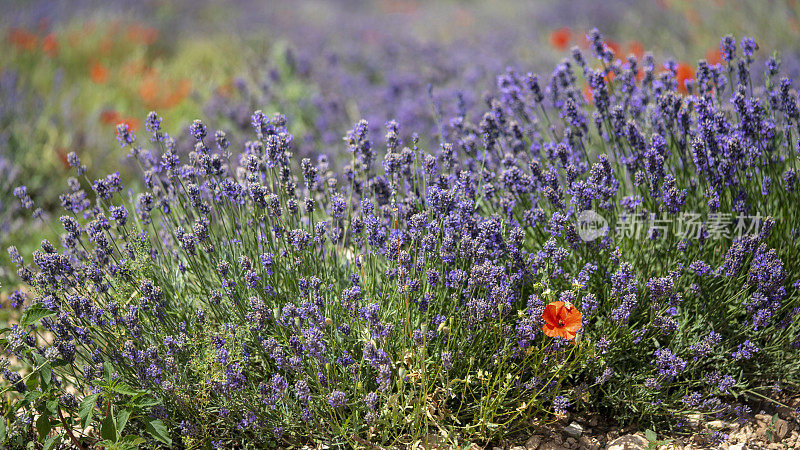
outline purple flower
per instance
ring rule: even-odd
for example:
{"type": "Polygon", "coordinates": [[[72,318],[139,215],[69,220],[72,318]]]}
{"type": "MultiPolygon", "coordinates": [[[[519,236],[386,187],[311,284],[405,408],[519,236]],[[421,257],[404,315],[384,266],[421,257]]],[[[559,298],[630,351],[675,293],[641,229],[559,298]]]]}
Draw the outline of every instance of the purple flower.
{"type": "Polygon", "coordinates": [[[655,358],[655,365],[659,371],[659,375],[668,379],[674,378],[682,373],[686,367],[686,361],[674,354],[668,349],[664,348],[656,350],[654,354],[655,358]]]}
{"type": "Polygon", "coordinates": [[[335,390],[327,395],[327,401],[329,405],[333,408],[340,408],[346,406],[346,395],[343,391],[335,390]]]}
{"type": "Polygon", "coordinates": [[[195,139],[199,141],[205,138],[207,134],[207,128],[201,121],[196,119],[192,123],[189,128],[189,134],[195,139]]]}
{"type": "Polygon", "coordinates": [[[161,129],[162,118],[157,115],[156,112],[152,111],[148,113],[145,122],[145,128],[148,132],[152,133],[151,141],[163,142],[165,136],[161,129]]]}
{"type": "Polygon", "coordinates": [[[701,277],[705,277],[707,275],[712,272],[710,265],[701,260],[697,260],[690,264],[689,269],[697,275],[701,277]]]}
{"type": "Polygon", "coordinates": [[[730,63],[736,56],[736,43],[732,35],[725,35],[721,40],[720,48],[722,55],[722,59],[728,63],[730,63]]]}
{"type": "Polygon", "coordinates": [[[452,353],[448,351],[444,351],[446,352],[442,352],[441,358],[442,362],[442,366],[445,371],[450,371],[452,368],[452,353]]]}
{"type": "Polygon", "coordinates": [[[125,147],[126,145],[131,146],[135,140],[135,136],[132,131],[129,125],[125,123],[121,123],[116,126],[116,131],[117,139],[121,147],[125,147]]]}
{"type": "Polygon", "coordinates": [[[732,353],[732,357],[737,361],[744,360],[748,360],[752,358],[754,354],[761,350],[754,344],[748,340],[745,340],[742,344],[738,345],[736,350],[732,353]]]}
{"type": "Polygon", "coordinates": [[[613,368],[609,367],[606,367],[601,375],[596,378],[595,383],[596,384],[601,385],[599,384],[604,384],[610,380],[613,376],[615,372],[613,368]]]}
{"type": "Polygon", "coordinates": [[[693,354],[695,360],[708,357],[713,351],[713,347],[719,344],[722,340],[722,336],[718,333],[711,331],[708,335],[703,338],[697,343],[690,346],[690,350],[693,354]]]}
{"type": "Polygon", "coordinates": [[[755,41],[753,37],[743,37],[740,43],[743,55],[745,59],[748,64],[753,61],[753,56],[754,52],[759,48],[755,41]]]}
{"type": "Polygon", "coordinates": [[[567,411],[570,405],[570,402],[568,398],[563,396],[555,396],[552,403],[554,412],[559,415],[564,415],[567,411]]]}
{"type": "Polygon", "coordinates": [[[323,336],[322,330],[316,327],[310,327],[302,330],[302,334],[305,348],[311,355],[322,361],[324,358],[324,353],[327,348],[323,336]]]}

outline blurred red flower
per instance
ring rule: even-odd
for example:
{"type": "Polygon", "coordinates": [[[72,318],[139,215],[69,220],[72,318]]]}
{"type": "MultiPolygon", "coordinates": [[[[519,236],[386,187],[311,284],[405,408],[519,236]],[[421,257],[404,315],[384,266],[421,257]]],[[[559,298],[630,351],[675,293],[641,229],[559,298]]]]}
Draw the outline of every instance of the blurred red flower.
{"type": "Polygon", "coordinates": [[[111,124],[116,125],[120,120],[120,116],[115,110],[103,110],[100,114],[100,119],[102,123],[107,124],[111,124]]]}
{"type": "Polygon", "coordinates": [[[706,58],[707,62],[711,65],[715,65],[721,63],[722,63],[722,56],[720,48],[718,47],[709,50],[706,54],[706,58]]]}
{"type": "Polygon", "coordinates": [[[99,62],[96,62],[91,65],[90,70],[90,78],[94,83],[101,84],[105,83],[108,79],[108,69],[99,62]]]}
{"type": "Polygon", "coordinates": [[[145,27],[138,24],[134,24],[129,26],[126,33],[127,40],[132,43],[141,43],[147,45],[152,45],[157,41],[159,33],[157,29],[150,27],[145,27]]]}
{"type": "Polygon", "coordinates": [[[676,77],[678,91],[684,94],[688,93],[685,83],[689,80],[693,80],[695,76],[695,72],[693,67],[688,64],[682,62],[677,65],[675,79],[676,77]]]}
{"type": "Polygon", "coordinates": [[[606,39],[605,42],[606,47],[613,51],[614,53],[617,58],[620,58],[624,55],[621,55],[621,47],[619,43],[615,41],[610,39],[606,39]]]}
{"type": "Polygon", "coordinates": [[[563,27],[552,31],[550,34],[549,40],[552,47],[559,50],[565,50],[568,48],[571,38],[572,33],[570,28],[566,27],[563,27]]]}
{"type": "Polygon", "coordinates": [[[8,41],[14,46],[22,50],[34,50],[37,46],[38,39],[35,34],[27,30],[20,28],[11,28],[8,33],[8,41]]]}
{"type": "Polygon", "coordinates": [[[641,42],[633,41],[628,44],[629,49],[629,53],[634,55],[637,59],[641,61],[646,51],[644,46],[641,42]]]}
{"type": "Polygon", "coordinates": [[[54,57],[58,55],[59,45],[58,47],[58,42],[54,34],[50,33],[43,38],[42,43],[42,51],[50,57],[54,57]]]}

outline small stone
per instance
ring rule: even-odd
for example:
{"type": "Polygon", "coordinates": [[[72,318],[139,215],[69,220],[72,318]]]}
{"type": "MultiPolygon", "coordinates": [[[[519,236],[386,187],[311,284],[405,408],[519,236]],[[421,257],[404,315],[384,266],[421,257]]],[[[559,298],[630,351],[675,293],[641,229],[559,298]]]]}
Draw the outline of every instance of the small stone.
{"type": "Polygon", "coordinates": [[[576,440],[580,438],[584,430],[582,426],[576,422],[572,422],[571,424],[564,428],[563,432],[567,436],[576,440]]]}
{"type": "Polygon", "coordinates": [[[626,435],[609,442],[606,448],[608,450],[646,450],[649,444],[646,438],[640,435],[626,435]]]}
{"type": "Polygon", "coordinates": [[[420,442],[420,447],[428,449],[429,448],[438,448],[440,444],[440,439],[438,435],[431,433],[422,438],[420,442]]]}
{"type": "Polygon", "coordinates": [[[766,426],[767,425],[771,422],[772,416],[765,414],[756,414],[755,417],[756,424],[760,426],[762,425],[766,426]]]}
{"type": "Polygon", "coordinates": [[[528,450],[537,450],[539,447],[541,443],[542,439],[542,437],[537,435],[533,435],[535,436],[531,436],[526,442],[525,445],[525,449],[528,450]]]}
{"type": "Polygon", "coordinates": [[[588,424],[590,427],[594,427],[597,426],[598,422],[598,421],[597,417],[591,417],[589,421],[588,420],[588,424]]]}
{"type": "Polygon", "coordinates": [[[691,414],[686,416],[687,424],[692,428],[698,428],[701,423],[703,419],[703,415],[699,414],[691,414]]]}
{"type": "Polygon", "coordinates": [[[739,443],[738,444],[734,444],[729,446],[728,450],[745,450],[746,448],[745,444],[739,443]]]}
{"type": "Polygon", "coordinates": [[[560,443],[559,443],[552,440],[550,441],[545,442],[539,446],[539,450],[570,450],[566,447],[560,443]]]}
{"type": "Polygon", "coordinates": [[[788,434],[790,430],[790,424],[786,421],[780,418],[761,414],[755,415],[758,428],[756,432],[759,437],[766,439],[772,442],[777,442],[785,438],[788,434]]]}
{"type": "Polygon", "coordinates": [[[577,440],[571,437],[568,437],[566,440],[566,444],[571,447],[575,446],[577,444],[577,440]]]}
{"type": "Polygon", "coordinates": [[[709,422],[705,425],[709,428],[716,430],[720,430],[728,428],[730,424],[721,420],[716,420],[709,422]]]}
{"type": "Polygon", "coordinates": [[[774,434],[777,439],[775,440],[783,440],[788,434],[792,426],[785,419],[777,418],[773,424],[773,428],[774,434]]]}
{"type": "Polygon", "coordinates": [[[600,442],[596,438],[589,436],[584,435],[579,439],[579,443],[580,447],[586,450],[600,450],[600,442]]]}
{"type": "Polygon", "coordinates": [[[513,446],[509,449],[512,450],[525,450],[527,449],[523,446],[513,446]]]}

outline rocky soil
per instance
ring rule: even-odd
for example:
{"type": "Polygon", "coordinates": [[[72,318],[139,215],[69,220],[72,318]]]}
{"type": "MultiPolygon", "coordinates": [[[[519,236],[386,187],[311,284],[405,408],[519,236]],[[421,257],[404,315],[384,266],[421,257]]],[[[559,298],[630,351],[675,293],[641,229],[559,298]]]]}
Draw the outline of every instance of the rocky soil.
{"type": "MultiPolygon", "coordinates": [[[[507,444],[492,450],[674,450],[707,449],[741,450],[750,449],[800,449],[800,397],[785,402],[792,408],[779,408],[769,413],[762,411],[743,423],[718,420],[705,420],[700,416],[694,416],[689,420],[690,433],[678,436],[647,436],[646,433],[600,424],[598,418],[567,418],[544,429],[538,434],[530,437],[523,443],[507,444]]],[[[482,447],[474,446],[469,450],[476,450],[482,447]]]]}

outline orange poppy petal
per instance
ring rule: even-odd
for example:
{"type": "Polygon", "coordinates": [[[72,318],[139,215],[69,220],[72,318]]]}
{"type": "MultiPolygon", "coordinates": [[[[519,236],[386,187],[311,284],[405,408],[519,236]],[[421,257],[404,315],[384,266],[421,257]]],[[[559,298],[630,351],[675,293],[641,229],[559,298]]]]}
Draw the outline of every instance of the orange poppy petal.
{"type": "Polygon", "coordinates": [[[550,33],[550,44],[555,48],[561,50],[565,50],[569,45],[571,38],[571,31],[568,27],[565,27],[554,30],[550,33]]]}
{"type": "Polygon", "coordinates": [[[554,338],[559,337],[563,337],[563,335],[562,330],[557,327],[551,326],[549,324],[545,324],[542,328],[544,334],[550,337],[554,338]]]}
{"type": "Polygon", "coordinates": [[[566,311],[565,318],[565,322],[581,321],[582,319],[582,313],[574,306],[568,310],[565,307],[565,313],[566,311]]]}
{"type": "Polygon", "coordinates": [[[577,309],[573,307],[568,313],[566,318],[564,320],[564,327],[569,330],[577,332],[582,326],[582,314],[577,309]]]}
{"type": "Polygon", "coordinates": [[[548,336],[554,338],[560,337],[569,340],[573,339],[575,337],[576,333],[570,331],[562,327],[552,327],[545,324],[543,327],[543,332],[548,336]]]}
{"type": "Polygon", "coordinates": [[[564,329],[572,333],[577,333],[582,327],[582,322],[579,321],[574,323],[569,323],[564,326],[564,329]]]}
{"type": "Polygon", "coordinates": [[[558,317],[560,313],[564,306],[563,302],[558,301],[548,304],[545,308],[542,317],[549,325],[556,326],[558,323],[558,317]]]}

